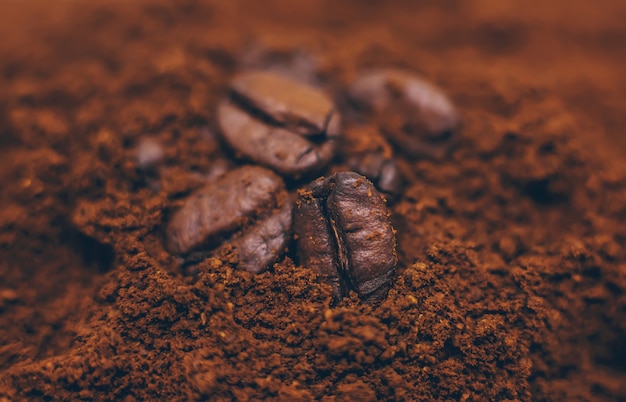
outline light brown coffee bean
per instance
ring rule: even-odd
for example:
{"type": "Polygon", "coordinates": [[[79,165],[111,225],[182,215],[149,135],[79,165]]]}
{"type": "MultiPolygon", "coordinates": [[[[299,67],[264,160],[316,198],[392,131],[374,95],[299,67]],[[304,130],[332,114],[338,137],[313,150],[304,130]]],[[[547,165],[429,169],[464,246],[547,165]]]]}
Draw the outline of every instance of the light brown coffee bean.
{"type": "Polygon", "coordinates": [[[349,95],[356,103],[362,106],[378,120],[384,133],[402,152],[415,157],[442,157],[453,143],[451,135],[460,124],[460,116],[450,99],[437,87],[416,75],[403,70],[393,69],[383,69],[362,73],[349,88],[349,95]]]}
{"type": "Polygon", "coordinates": [[[231,87],[231,96],[218,106],[218,121],[225,140],[238,153],[251,160],[273,169],[279,173],[288,176],[298,177],[304,174],[317,171],[326,166],[335,154],[340,133],[340,119],[331,100],[318,90],[285,78],[266,72],[249,72],[237,76],[233,81],[231,87]]]}

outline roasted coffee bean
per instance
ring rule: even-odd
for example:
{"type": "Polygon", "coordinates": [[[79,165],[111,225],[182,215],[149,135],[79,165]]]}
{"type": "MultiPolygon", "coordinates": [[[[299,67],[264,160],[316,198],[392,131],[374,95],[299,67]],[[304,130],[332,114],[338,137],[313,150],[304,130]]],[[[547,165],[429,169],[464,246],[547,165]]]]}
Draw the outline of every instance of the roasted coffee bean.
{"type": "Polygon", "coordinates": [[[419,77],[406,71],[391,69],[383,69],[364,73],[349,87],[349,95],[358,104],[365,107],[367,111],[373,113],[376,119],[380,121],[382,130],[399,149],[413,157],[432,157],[439,158],[443,156],[454,142],[452,134],[459,125],[460,119],[458,112],[448,97],[438,88],[419,77]]]}
{"type": "Polygon", "coordinates": [[[383,198],[366,178],[354,172],[340,172],[330,177],[318,179],[300,191],[294,214],[294,228],[301,265],[313,269],[331,285],[337,298],[344,296],[353,288],[364,301],[379,301],[387,295],[397,262],[395,233],[383,198]]]}
{"type": "Polygon", "coordinates": [[[172,253],[183,254],[217,246],[228,239],[240,254],[239,266],[255,273],[263,271],[279,258],[285,248],[290,234],[292,205],[285,190],[283,180],[272,172],[264,168],[252,166],[244,166],[229,172],[200,189],[189,197],[181,208],[175,212],[170,221],[166,231],[168,248],[172,253]]]}
{"type": "Polygon", "coordinates": [[[227,245],[236,250],[239,259],[238,266],[254,274],[262,272],[279,258],[284,251],[286,246],[292,235],[292,202],[285,202],[282,207],[273,214],[262,220],[248,230],[242,237],[234,239],[227,245]]]}
{"type": "Polygon", "coordinates": [[[231,84],[231,97],[219,104],[217,115],[221,131],[227,143],[237,152],[253,161],[273,169],[278,173],[288,176],[298,177],[306,173],[315,172],[327,165],[335,153],[340,133],[340,118],[331,100],[318,90],[285,78],[266,72],[251,72],[238,75],[231,84]]]}
{"type": "Polygon", "coordinates": [[[386,158],[381,152],[371,152],[360,155],[353,156],[348,159],[348,164],[349,168],[356,172],[365,176],[374,183],[378,190],[384,194],[388,202],[393,202],[401,195],[403,184],[403,177],[395,160],[390,158],[386,158]]]}

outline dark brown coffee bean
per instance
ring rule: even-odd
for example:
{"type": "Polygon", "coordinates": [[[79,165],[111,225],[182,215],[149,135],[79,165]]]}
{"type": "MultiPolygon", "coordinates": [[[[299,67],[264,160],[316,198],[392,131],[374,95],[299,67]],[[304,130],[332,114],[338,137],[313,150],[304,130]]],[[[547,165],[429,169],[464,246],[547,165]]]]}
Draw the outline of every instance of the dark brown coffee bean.
{"type": "Polygon", "coordinates": [[[178,254],[185,254],[204,248],[211,248],[218,245],[228,238],[232,239],[234,246],[239,248],[244,259],[240,259],[240,266],[251,272],[259,272],[265,269],[280,256],[287,243],[291,220],[285,216],[291,213],[292,205],[285,190],[283,180],[271,171],[260,167],[245,166],[229,172],[195,192],[172,217],[167,228],[167,245],[169,250],[178,254]],[[244,232],[232,234],[239,229],[244,232]]]}
{"type": "Polygon", "coordinates": [[[453,142],[450,137],[461,121],[458,112],[448,97],[438,88],[419,77],[406,71],[391,69],[381,69],[362,74],[350,87],[349,92],[351,98],[374,114],[376,119],[380,121],[383,131],[393,143],[410,156],[419,157],[442,157],[453,142]]]}
{"type": "Polygon", "coordinates": [[[381,152],[373,152],[354,156],[348,159],[348,166],[354,171],[365,176],[374,183],[378,190],[383,193],[389,202],[393,202],[401,195],[403,184],[403,180],[402,175],[396,161],[390,158],[386,158],[381,152]]]}
{"type": "Polygon", "coordinates": [[[366,178],[354,172],[340,172],[328,178],[320,178],[299,192],[299,197],[294,214],[294,226],[301,265],[314,269],[332,286],[336,297],[342,297],[351,289],[355,290],[361,298],[367,301],[377,301],[385,297],[394,274],[397,261],[395,233],[383,198],[366,178]]]}
{"type": "Polygon", "coordinates": [[[226,141],[235,151],[256,162],[271,168],[284,175],[298,177],[306,173],[318,171],[328,163],[335,153],[340,132],[340,119],[331,100],[318,90],[296,82],[265,72],[252,72],[243,74],[235,78],[231,86],[232,96],[219,105],[217,114],[221,131],[226,141]]]}

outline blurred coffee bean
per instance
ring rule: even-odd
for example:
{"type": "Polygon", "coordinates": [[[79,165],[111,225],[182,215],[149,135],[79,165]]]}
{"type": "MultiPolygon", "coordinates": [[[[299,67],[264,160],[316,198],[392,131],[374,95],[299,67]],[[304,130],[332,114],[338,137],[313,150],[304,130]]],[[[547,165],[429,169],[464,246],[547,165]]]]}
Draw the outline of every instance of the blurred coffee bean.
{"type": "Polygon", "coordinates": [[[209,239],[242,226],[247,220],[275,202],[278,193],[284,191],[284,183],[278,176],[264,168],[252,166],[245,166],[230,172],[219,179],[209,183],[189,197],[182,208],[174,214],[168,228],[168,248],[174,253],[185,253],[201,245],[209,239]]]}
{"type": "Polygon", "coordinates": [[[429,157],[438,158],[443,157],[454,142],[453,133],[460,123],[460,116],[451,101],[440,89],[417,76],[405,71],[393,69],[381,69],[362,74],[349,88],[349,94],[352,100],[372,114],[379,123],[384,133],[400,150],[413,157],[429,157]]]}
{"type": "Polygon", "coordinates": [[[397,262],[395,233],[383,198],[366,178],[354,172],[340,172],[330,177],[318,179],[300,191],[294,214],[294,228],[301,265],[315,270],[331,285],[337,298],[344,296],[353,288],[364,301],[380,301],[387,295],[397,262]]]}
{"type": "Polygon", "coordinates": [[[206,185],[191,195],[180,209],[173,214],[166,231],[168,248],[171,252],[179,254],[196,253],[203,248],[212,249],[229,240],[240,252],[240,267],[255,273],[263,271],[279,258],[286,246],[290,234],[292,204],[289,200],[282,179],[272,172],[264,168],[252,166],[244,166],[227,173],[206,185]]]}
{"type": "Polygon", "coordinates": [[[340,119],[331,100],[318,90],[285,78],[266,72],[252,72],[242,74],[235,78],[231,86],[231,97],[220,104],[218,108],[218,119],[221,131],[227,143],[238,153],[258,163],[271,168],[283,175],[297,177],[307,173],[318,171],[326,165],[335,154],[340,133],[340,119]]]}
{"type": "Polygon", "coordinates": [[[381,152],[372,152],[350,157],[347,162],[350,169],[365,176],[372,181],[379,191],[384,194],[388,202],[393,202],[398,199],[401,194],[403,185],[403,179],[399,168],[395,160],[390,158],[386,158],[381,152]]]}

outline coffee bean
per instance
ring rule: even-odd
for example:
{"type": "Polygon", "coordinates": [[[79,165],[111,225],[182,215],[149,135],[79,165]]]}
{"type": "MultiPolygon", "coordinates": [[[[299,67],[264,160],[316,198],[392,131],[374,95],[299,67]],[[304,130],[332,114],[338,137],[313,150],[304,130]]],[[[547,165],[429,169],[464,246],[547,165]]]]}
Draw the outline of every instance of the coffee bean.
{"type": "Polygon", "coordinates": [[[174,213],[167,228],[167,247],[172,253],[185,254],[207,248],[211,249],[228,240],[240,251],[240,267],[256,273],[264,270],[272,263],[276,261],[285,248],[290,233],[292,205],[285,190],[283,180],[272,172],[264,168],[252,166],[244,166],[227,173],[193,193],[179,210],[174,213]]]}
{"type": "Polygon", "coordinates": [[[450,100],[440,89],[421,78],[406,71],[393,69],[381,69],[362,74],[349,88],[350,98],[371,113],[380,121],[382,130],[400,150],[413,157],[429,157],[442,158],[454,143],[452,134],[459,125],[460,119],[458,112],[450,100]]]}
{"type": "Polygon", "coordinates": [[[237,252],[239,260],[238,266],[252,273],[259,273],[263,271],[278,259],[285,250],[285,248],[292,235],[292,202],[285,202],[281,208],[254,226],[241,237],[235,239],[226,245],[232,247],[237,252]]]}
{"type": "Polygon", "coordinates": [[[378,190],[384,194],[388,202],[393,202],[401,195],[403,184],[403,178],[396,161],[390,158],[386,158],[381,152],[371,152],[354,156],[348,159],[348,166],[354,171],[365,176],[374,183],[378,190]]]}
{"type": "Polygon", "coordinates": [[[395,271],[397,260],[395,234],[384,199],[366,178],[354,172],[340,172],[330,177],[318,179],[300,191],[294,214],[294,228],[301,265],[313,269],[331,285],[337,298],[344,296],[353,288],[364,301],[377,301],[383,299],[386,295],[395,271]]]}
{"type": "Polygon", "coordinates": [[[306,173],[318,171],[331,160],[335,153],[340,132],[340,119],[331,100],[318,90],[285,78],[266,72],[252,72],[242,74],[235,78],[231,86],[231,97],[218,105],[218,121],[225,140],[235,151],[255,162],[273,169],[282,175],[298,177],[306,173]]]}

